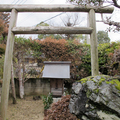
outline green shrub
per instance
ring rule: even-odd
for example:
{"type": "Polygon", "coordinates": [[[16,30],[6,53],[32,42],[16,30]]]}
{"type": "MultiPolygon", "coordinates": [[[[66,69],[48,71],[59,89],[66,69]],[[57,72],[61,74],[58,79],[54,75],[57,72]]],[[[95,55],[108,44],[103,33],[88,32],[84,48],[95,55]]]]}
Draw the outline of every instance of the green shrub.
{"type": "Polygon", "coordinates": [[[0,79],[3,78],[3,73],[4,61],[4,55],[2,55],[2,57],[0,59],[0,79]]]}
{"type": "Polygon", "coordinates": [[[44,110],[47,110],[53,102],[53,100],[52,93],[48,94],[48,96],[42,96],[44,106],[44,110]]]}

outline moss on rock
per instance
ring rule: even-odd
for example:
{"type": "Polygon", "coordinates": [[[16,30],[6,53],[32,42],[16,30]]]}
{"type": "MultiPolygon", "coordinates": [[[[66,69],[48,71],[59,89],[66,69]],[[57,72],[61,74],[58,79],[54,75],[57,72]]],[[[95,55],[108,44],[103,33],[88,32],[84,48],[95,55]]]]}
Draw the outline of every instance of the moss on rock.
{"type": "Polygon", "coordinates": [[[114,87],[120,91],[120,81],[118,79],[114,79],[110,81],[106,81],[107,84],[111,84],[116,86],[114,87]]]}
{"type": "MultiPolygon", "coordinates": [[[[120,81],[118,79],[114,79],[113,77],[106,75],[99,75],[95,76],[90,76],[82,79],[77,82],[81,82],[81,84],[86,84],[88,80],[89,81],[92,81],[97,85],[95,86],[99,86],[98,87],[102,85],[103,82],[107,83],[105,84],[110,84],[115,85],[115,88],[120,91],[120,81]]],[[[99,87],[97,90],[94,91],[97,93],[99,92],[99,87]]]]}

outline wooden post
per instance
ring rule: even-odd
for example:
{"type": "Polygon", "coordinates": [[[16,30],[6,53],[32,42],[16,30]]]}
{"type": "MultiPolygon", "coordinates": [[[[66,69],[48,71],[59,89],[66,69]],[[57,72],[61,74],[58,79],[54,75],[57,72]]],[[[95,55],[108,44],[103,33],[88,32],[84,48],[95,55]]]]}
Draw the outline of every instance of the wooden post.
{"type": "Polygon", "coordinates": [[[98,56],[97,41],[96,27],[96,23],[95,12],[92,8],[89,12],[89,27],[92,27],[93,29],[92,34],[91,32],[90,37],[91,51],[91,71],[93,76],[96,75],[98,75],[99,71],[98,62],[98,56]]]}
{"type": "Polygon", "coordinates": [[[6,50],[5,55],[4,68],[3,79],[2,90],[1,105],[1,113],[3,120],[6,120],[7,114],[8,101],[9,93],[9,88],[11,76],[11,69],[12,57],[13,53],[14,39],[15,35],[12,33],[11,29],[16,25],[17,15],[17,11],[14,9],[12,9],[11,15],[9,28],[7,42],[6,50]]]}
{"type": "Polygon", "coordinates": [[[64,92],[64,79],[62,79],[62,96],[64,92]]]}

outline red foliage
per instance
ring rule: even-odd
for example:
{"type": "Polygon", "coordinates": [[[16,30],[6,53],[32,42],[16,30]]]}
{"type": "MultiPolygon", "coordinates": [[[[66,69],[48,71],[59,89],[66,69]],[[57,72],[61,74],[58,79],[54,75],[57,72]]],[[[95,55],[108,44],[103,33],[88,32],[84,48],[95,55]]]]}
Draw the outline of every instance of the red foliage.
{"type": "Polygon", "coordinates": [[[113,57],[113,53],[109,53],[108,56],[108,57],[112,58],[113,57]]]}
{"type": "MultiPolygon", "coordinates": [[[[5,39],[5,35],[6,37],[8,33],[9,21],[10,17],[10,13],[0,12],[0,35],[4,36],[3,37],[3,39],[5,39]]],[[[5,41],[4,40],[4,42],[5,42],[5,41]]]]}
{"type": "Polygon", "coordinates": [[[1,117],[0,115],[0,120],[3,120],[1,117]]]}
{"type": "Polygon", "coordinates": [[[70,95],[66,95],[68,96],[63,96],[60,102],[59,100],[57,103],[53,103],[51,107],[52,108],[47,110],[47,116],[43,119],[46,120],[78,120],[76,116],[74,114],[70,113],[69,109],[68,105],[69,107],[70,95]]]}
{"type": "Polygon", "coordinates": [[[4,27],[4,23],[2,19],[0,19],[0,36],[2,34],[4,27]]]}
{"type": "Polygon", "coordinates": [[[120,48],[116,49],[115,48],[114,52],[109,53],[108,56],[109,60],[108,58],[107,68],[108,66],[108,74],[112,76],[116,75],[120,75],[120,48]]]}
{"type": "Polygon", "coordinates": [[[6,49],[6,45],[4,44],[0,44],[0,48],[1,48],[5,50],[6,49]]]}
{"type": "Polygon", "coordinates": [[[65,52],[67,52],[67,48],[65,46],[66,42],[67,41],[63,39],[59,40],[53,39],[49,37],[47,38],[42,41],[35,41],[38,42],[41,46],[41,50],[45,55],[47,59],[47,60],[52,61],[67,61],[68,59],[67,60],[68,54],[65,52]]]}

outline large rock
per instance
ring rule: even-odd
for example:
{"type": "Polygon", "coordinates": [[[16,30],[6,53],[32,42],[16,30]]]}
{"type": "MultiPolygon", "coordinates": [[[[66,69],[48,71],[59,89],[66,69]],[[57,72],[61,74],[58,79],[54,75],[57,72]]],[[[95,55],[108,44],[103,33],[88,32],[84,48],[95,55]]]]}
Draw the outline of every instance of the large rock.
{"type": "Polygon", "coordinates": [[[75,115],[82,120],[120,120],[120,83],[118,79],[109,76],[101,75],[99,76],[92,76],[82,79],[79,81],[74,83],[72,89],[72,93],[70,102],[69,107],[71,113],[75,114],[75,115]]]}

